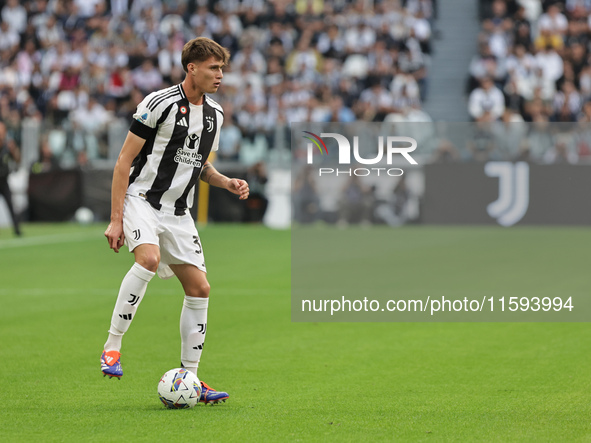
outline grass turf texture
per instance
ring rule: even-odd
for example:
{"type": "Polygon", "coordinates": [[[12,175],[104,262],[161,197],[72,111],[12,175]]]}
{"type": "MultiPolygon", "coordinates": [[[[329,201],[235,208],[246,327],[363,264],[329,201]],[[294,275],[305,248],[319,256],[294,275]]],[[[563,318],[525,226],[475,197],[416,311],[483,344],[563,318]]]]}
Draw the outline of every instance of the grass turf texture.
{"type": "MultiPolygon", "coordinates": [[[[189,410],[165,410],[155,392],[160,375],[179,364],[178,320],[182,301],[182,288],[176,280],[162,281],[155,277],[124,341],[122,361],[125,375],[120,382],[101,377],[98,361],[120,281],[133,261],[131,253],[112,254],[101,234],[105,226],[61,225],[25,225],[25,238],[11,240],[9,229],[0,230],[0,324],[2,375],[0,422],[0,441],[153,441],[160,438],[175,441],[363,441],[367,440],[448,441],[584,441],[591,439],[589,366],[591,337],[586,323],[291,323],[290,318],[290,233],[249,226],[211,226],[201,230],[212,287],[207,338],[199,376],[215,388],[227,390],[232,397],[226,404],[189,410]]],[[[477,253],[482,246],[510,242],[518,250],[531,250],[526,263],[516,263],[526,276],[539,275],[540,285],[554,284],[562,293],[587,291],[588,246],[591,236],[588,229],[408,228],[400,228],[396,248],[411,251],[427,237],[433,240],[421,258],[424,267],[392,270],[411,273],[425,290],[439,291],[453,261],[477,253]],[[560,257],[550,278],[544,244],[560,257]]],[[[483,264],[468,262],[465,276],[487,265],[486,275],[507,272],[507,262],[489,259],[483,264]]],[[[467,277],[463,291],[491,291],[474,277],[467,277]]]]}

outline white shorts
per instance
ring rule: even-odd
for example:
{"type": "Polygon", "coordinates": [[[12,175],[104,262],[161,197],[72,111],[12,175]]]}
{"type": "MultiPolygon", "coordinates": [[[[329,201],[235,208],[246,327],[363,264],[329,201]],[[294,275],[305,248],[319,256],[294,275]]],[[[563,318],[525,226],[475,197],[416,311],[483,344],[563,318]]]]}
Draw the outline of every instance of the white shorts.
{"type": "Polygon", "coordinates": [[[161,257],[158,272],[159,278],[166,279],[175,275],[168,265],[175,264],[192,264],[204,272],[206,272],[203,250],[194,221],[189,213],[179,216],[164,213],[155,209],[144,198],[127,195],[124,202],[123,223],[125,243],[131,253],[140,244],[153,244],[159,246],[161,257]]]}

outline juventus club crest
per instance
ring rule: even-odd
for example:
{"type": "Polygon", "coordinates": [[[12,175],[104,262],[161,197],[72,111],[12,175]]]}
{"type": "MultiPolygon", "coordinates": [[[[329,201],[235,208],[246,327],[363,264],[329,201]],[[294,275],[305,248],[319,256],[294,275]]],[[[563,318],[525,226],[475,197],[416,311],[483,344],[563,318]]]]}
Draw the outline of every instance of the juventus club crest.
{"type": "Polygon", "coordinates": [[[214,127],[214,118],[210,116],[206,116],[205,118],[207,125],[206,129],[208,133],[209,132],[213,132],[212,131],[214,127]]]}

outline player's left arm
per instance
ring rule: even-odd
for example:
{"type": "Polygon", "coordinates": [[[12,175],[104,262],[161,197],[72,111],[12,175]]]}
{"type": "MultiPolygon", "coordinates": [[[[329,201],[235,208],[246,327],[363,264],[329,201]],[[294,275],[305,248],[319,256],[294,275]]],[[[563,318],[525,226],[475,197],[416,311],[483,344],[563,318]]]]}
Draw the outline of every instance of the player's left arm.
{"type": "Polygon", "coordinates": [[[222,174],[218,171],[215,168],[209,161],[206,161],[201,172],[200,179],[206,183],[210,184],[210,185],[226,189],[231,192],[238,195],[240,199],[244,200],[248,198],[249,194],[249,188],[248,184],[245,180],[234,178],[230,178],[222,174]]]}

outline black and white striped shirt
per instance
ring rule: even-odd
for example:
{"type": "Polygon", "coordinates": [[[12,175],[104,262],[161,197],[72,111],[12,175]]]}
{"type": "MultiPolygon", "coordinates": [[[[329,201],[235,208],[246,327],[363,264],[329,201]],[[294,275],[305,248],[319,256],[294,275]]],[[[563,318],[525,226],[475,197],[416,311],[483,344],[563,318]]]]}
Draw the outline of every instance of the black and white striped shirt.
{"type": "Polygon", "coordinates": [[[220,128],[223,122],[223,111],[220,105],[205,95],[203,105],[190,104],[180,84],[150,94],[138,105],[130,131],[147,141],[132,165],[127,194],[145,198],[153,207],[166,213],[182,215],[186,213],[186,209],[192,205],[195,187],[203,166],[210,152],[218,149],[220,128]]]}

